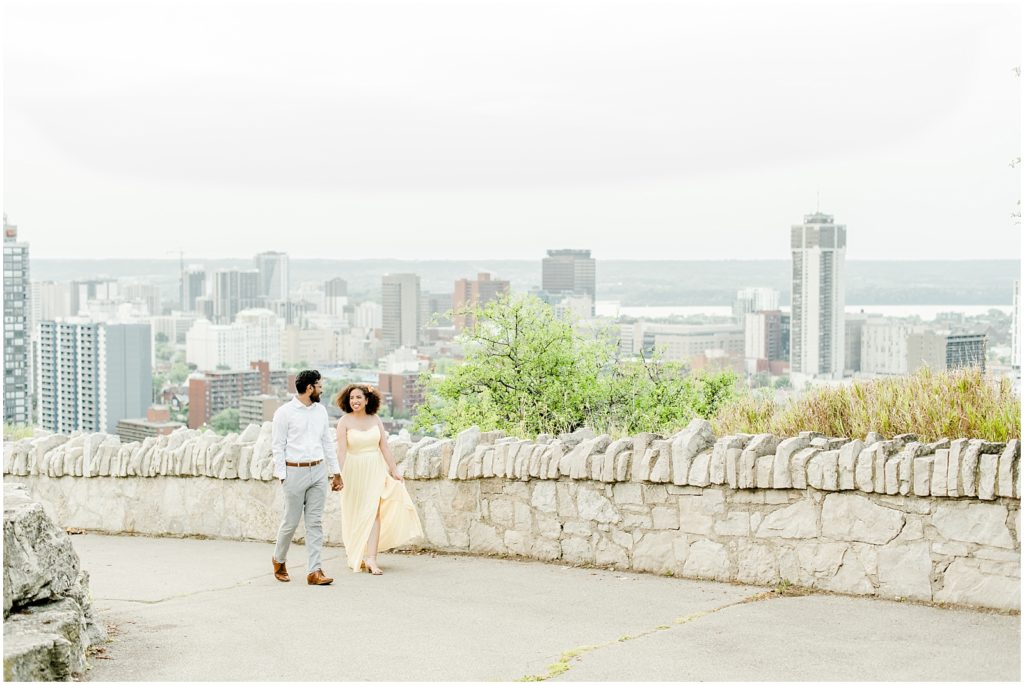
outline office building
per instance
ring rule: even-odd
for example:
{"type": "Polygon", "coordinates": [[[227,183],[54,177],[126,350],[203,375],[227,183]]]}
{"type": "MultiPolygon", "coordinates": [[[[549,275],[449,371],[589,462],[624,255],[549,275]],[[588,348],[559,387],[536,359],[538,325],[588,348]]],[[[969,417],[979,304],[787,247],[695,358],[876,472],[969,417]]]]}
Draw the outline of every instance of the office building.
{"type": "Polygon", "coordinates": [[[174,312],[170,315],[149,317],[155,342],[161,335],[166,342],[174,344],[187,344],[187,334],[198,318],[195,313],[174,312]]]}
{"type": "Polygon", "coordinates": [[[642,352],[649,360],[657,349],[666,361],[689,361],[693,358],[713,350],[719,350],[742,366],[745,348],[744,327],[739,324],[665,324],[640,321],[633,324],[620,324],[620,348],[626,356],[639,356],[642,352]]]}
{"type": "Polygon", "coordinates": [[[4,214],[3,296],[4,322],[4,395],[3,400],[4,422],[22,425],[30,425],[32,418],[32,353],[31,336],[32,330],[29,270],[29,244],[18,240],[17,227],[8,223],[4,214]]]}
{"type": "Polygon", "coordinates": [[[923,326],[910,324],[881,317],[869,317],[861,327],[861,343],[860,372],[870,375],[904,375],[908,373],[908,351],[907,344],[910,334],[923,333],[927,330],[923,326]]]}
{"type": "Polygon", "coordinates": [[[46,430],[63,433],[78,431],[115,433],[120,420],[144,415],[152,399],[152,365],[151,330],[149,324],[110,324],[71,319],[59,321],[44,321],[39,323],[38,386],[39,425],[46,430]]]}
{"type": "Polygon", "coordinates": [[[416,274],[388,274],[383,277],[382,286],[382,325],[385,350],[391,351],[401,346],[414,347],[418,344],[421,322],[420,279],[416,274]]]}
{"type": "Polygon", "coordinates": [[[169,434],[186,424],[171,420],[169,407],[162,405],[152,405],[147,410],[144,418],[121,419],[117,425],[117,434],[123,443],[132,442],[141,442],[148,437],[152,437],[169,434]]]}
{"type": "Polygon", "coordinates": [[[460,315],[459,311],[468,308],[481,307],[488,303],[508,294],[510,290],[510,283],[506,280],[493,279],[490,273],[480,272],[475,280],[465,279],[460,279],[455,282],[451,303],[454,314],[453,322],[456,328],[461,331],[473,325],[472,316],[464,313],[460,315]]]}
{"type": "Polygon", "coordinates": [[[260,272],[256,270],[225,269],[214,271],[212,278],[212,322],[219,324],[229,324],[233,322],[237,314],[242,310],[260,307],[264,300],[260,294],[260,272]]]}
{"type": "Polygon", "coordinates": [[[906,341],[907,359],[907,372],[912,373],[924,367],[934,370],[950,370],[959,368],[978,367],[983,373],[986,367],[987,339],[986,334],[940,332],[930,331],[917,331],[909,334],[906,341]]]}
{"type": "Polygon", "coordinates": [[[162,315],[162,306],[161,295],[159,286],[147,283],[129,283],[119,285],[120,299],[125,301],[143,303],[149,316],[158,316],[162,315]]]}
{"type": "Polygon", "coordinates": [[[324,283],[324,289],[323,296],[324,306],[323,310],[326,314],[340,318],[344,317],[345,309],[349,305],[348,292],[348,282],[338,276],[324,283]]]}
{"type": "Polygon", "coordinates": [[[779,310],[772,311],[757,311],[744,314],[744,354],[746,371],[750,373],[768,372],[777,375],[788,369],[789,349],[790,315],[779,310]]]}
{"type": "Polygon", "coordinates": [[[196,300],[207,295],[206,287],[207,279],[206,271],[198,267],[191,267],[183,272],[182,277],[182,281],[181,306],[183,311],[190,312],[196,311],[196,300]]]}
{"type": "Polygon", "coordinates": [[[252,309],[239,312],[234,323],[227,325],[214,324],[205,319],[197,320],[186,333],[186,360],[201,370],[210,369],[245,369],[253,360],[265,360],[275,369],[282,367],[281,341],[283,324],[273,312],[265,309],[252,309]]]}
{"type": "Polygon", "coordinates": [[[231,408],[240,409],[243,398],[257,395],[294,393],[294,377],[282,370],[271,371],[267,362],[252,362],[248,370],[218,371],[207,371],[190,375],[188,386],[189,403],[188,428],[199,428],[208,422],[210,418],[225,409],[231,408]]]}
{"type": "Polygon", "coordinates": [[[541,289],[551,296],[588,296],[591,302],[590,315],[594,316],[596,297],[596,262],[590,255],[590,250],[560,249],[547,251],[547,255],[542,261],[542,282],[541,289]]]}
{"type": "Polygon", "coordinates": [[[268,251],[256,255],[254,259],[259,276],[259,295],[267,300],[288,301],[290,289],[289,276],[289,259],[287,253],[268,251]]]}
{"type": "Polygon", "coordinates": [[[367,301],[356,305],[353,310],[352,321],[352,326],[355,328],[379,330],[383,327],[383,308],[380,304],[371,301],[367,301]]]}
{"type": "Polygon", "coordinates": [[[73,315],[71,308],[71,284],[51,281],[37,281],[31,283],[31,320],[35,322],[69,317],[73,315]]]}
{"type": "Polygon", "coordinates": [[[260,394],[244,397],[240,400],[239,413],[239,427],[244,430],[248,425],[254,423],[260,425],[267,421],[272,421],[274,413],[279,407],[289,401],[290,397],[284,394],[277,395],[269,394],[260,394]]]}
{"type": "Polygon", "coordinates": [[[791,373],[797,381],[810,378],[842,379],[844,369],[845,335],[844,312],[845,298],[844,281],[845,275],[846,227],[834,223],[833,216],[818,212],[804,216],[804,224],[791,226],[792,274],[791,373]]]}
{"type": "Polygon", "coordinates": [[[780,295],[778,290],[765,287],[755,287],[738,290],[733,306],[733,314],[737,321],[743,322],[746,314],[761,311],[774,311],[779,310],[780,295]]]}

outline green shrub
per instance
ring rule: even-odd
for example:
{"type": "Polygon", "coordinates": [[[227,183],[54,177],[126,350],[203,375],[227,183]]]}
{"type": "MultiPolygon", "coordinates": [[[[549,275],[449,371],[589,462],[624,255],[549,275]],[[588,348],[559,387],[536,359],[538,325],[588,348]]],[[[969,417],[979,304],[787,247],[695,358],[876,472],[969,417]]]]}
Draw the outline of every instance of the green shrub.
{"type": "Polygon", "coordinates": [[[557,318],[551,307],[532,296],[506,297],[479,307],[462,310],[474,323],[463,335],[466,358],[448,369],[444,376],[425,375],[426,401],[418,410],[415,428],[451,436],[475,424],[484,430],[500,429],[517,436],[534,437],[541,433],[557,434],[585,427],[615,436],[647,431],[668,432],[685,426],[694,416],[711,417],[734,393],[735,375],[728,373],[688,376],[681,364],[652,359],[626,360],[618,359],[617,331],[607,331],[588,336],[581,335],[570,322],[557,318]]]}
{"type": "Polygon", "coordinates": [[[769,432],[778,435],[795,435],[802,431],[817,431],[829,436],[862,437],[872,430],[886,437],[904,433],[915,433],[920,439],[930,441],[942,438],[977,438],[999,442],[1020,437],[1021,405],[1007,378],[994,382],[985,379],[979,368],[937,372],[925,368],[913,375],[855,382],[850,386],[820,387],[783,406],[777,406],[766,396],[745,394],[725,406],[713,422],[717,434],[769,432]]]}

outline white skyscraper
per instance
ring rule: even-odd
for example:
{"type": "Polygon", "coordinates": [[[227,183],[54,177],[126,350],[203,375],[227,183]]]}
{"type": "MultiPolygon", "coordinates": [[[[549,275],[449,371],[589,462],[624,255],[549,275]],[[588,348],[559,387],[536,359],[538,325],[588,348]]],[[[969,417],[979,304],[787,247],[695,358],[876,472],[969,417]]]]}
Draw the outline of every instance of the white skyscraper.
{"type": "Polygon", "coordinates": [[[216,325],[205,319],[200,319],[193,324],[186,334],[186,359],[188,363],[195,364],[200,371],[211,371],[226,367],[230,370],[246,370],[253,361],[267,361],[272,369],[280,369],[282,364],[281,341],[283,324],[272,311],[261,309],[240,311],[235,322],[229,325],[216,325]]]}
{"type": "Polygon", "coordinates": [[[797,381],[810,378],[841,379],[844,370],[845,334],[844,309],[845,301],[844,282],[845,272],[846,226],[834,224],[832,215],[817,212],[804,217],[804,224],[791,227],[792,274],[791,373],[797,381]]]}
{"type": "Polygon", "coordinates": [[[149,324],[110,324],[70,319],[59,321],[44,321],[39,323],[39,380],[37,389],[40,427],[54,432],[69,433],[77,430],[116,433],[118,420],[144,416],[152,400],[151,330],[149,324]]]}
{"type": "Polygon", "coordinates": [[[778,290],[766,287],[752,287],[742,289],[738,291],[733,307],[733,315],[739,322],[743,322],[746,314],[761,311],[773,311],[779,309],[780,294],[778,290]]]}

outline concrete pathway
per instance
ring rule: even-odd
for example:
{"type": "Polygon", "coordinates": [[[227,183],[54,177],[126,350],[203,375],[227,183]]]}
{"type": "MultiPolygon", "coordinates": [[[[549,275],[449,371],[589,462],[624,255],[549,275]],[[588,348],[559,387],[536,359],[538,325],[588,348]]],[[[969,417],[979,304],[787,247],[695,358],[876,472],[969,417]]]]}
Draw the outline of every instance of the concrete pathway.
{"type": "Polygon", "coordinates": [[[384,577],[350,573],[345,567],[342,548],[325,549],[324,570],[337,579],[331,587],[305,585],[305,548],[296,544],[289,554],[290,584],[278,583],[270,573],[271,544],[263,543],[149,538],[87,534],[71,538],[90,575],[94,605],[102,622],[113,626],[113,640],[94,661],[88,678],[97,681],[254,680],[258,681],[457,680],[494,681],[549,678],[553,680],[830,680],[1020,680],[1020,618],[1011,616],[824,595],[779,597],[759,588],[506,560],[436,555],[381,555],[384,577]]]}

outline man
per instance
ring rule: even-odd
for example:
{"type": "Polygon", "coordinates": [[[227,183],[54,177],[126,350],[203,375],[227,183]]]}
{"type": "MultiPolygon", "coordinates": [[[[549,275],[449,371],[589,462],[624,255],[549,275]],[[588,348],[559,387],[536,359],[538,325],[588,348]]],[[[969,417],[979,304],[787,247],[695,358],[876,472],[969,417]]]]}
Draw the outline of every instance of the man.
{"type": "Polygon", "coordinates": [[[322,516],[326,499],[328,466],[332,475],[331,489],[336,491],[342,488],[340,469],[330,433],[327,411],[320,402],[322,386],[320,373],[315,370],[303,370],[296,377],[295,385],[298,394],[289,402],[277,409],[273,417],[272,450],[274,462],[274,475],[281,480],[285,502],[285,510],[272,559],[275,579],[284,582],[290,581],[285,563],[288,550],[300,519],[305,515],[305,537],[308,554],[307,581],[308,585],[329,585],[334,579],[325,576],[321,570],[322,516]]]}

